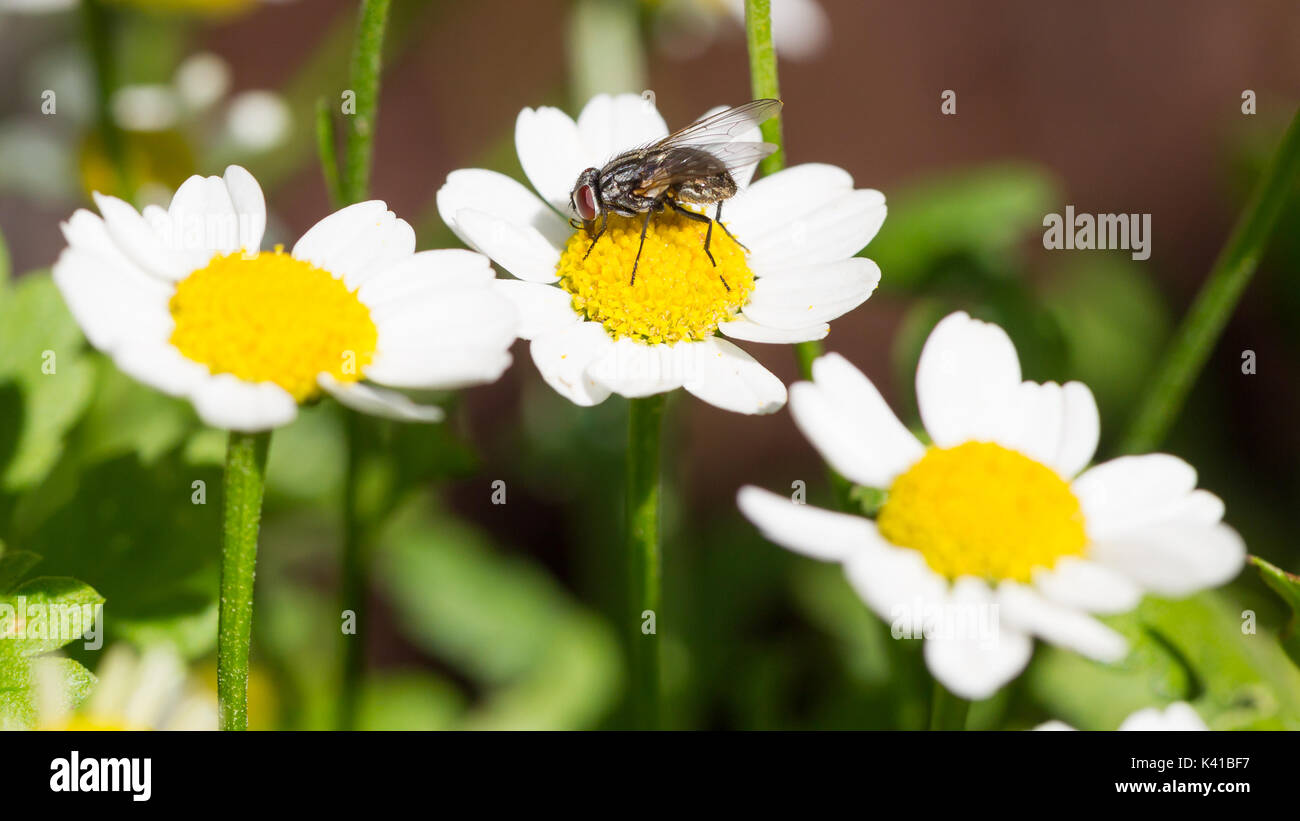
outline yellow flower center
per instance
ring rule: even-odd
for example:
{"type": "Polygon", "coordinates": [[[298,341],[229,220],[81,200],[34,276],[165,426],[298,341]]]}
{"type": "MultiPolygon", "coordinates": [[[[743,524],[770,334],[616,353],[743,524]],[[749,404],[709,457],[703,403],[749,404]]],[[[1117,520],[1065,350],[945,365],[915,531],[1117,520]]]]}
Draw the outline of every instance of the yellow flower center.
{"type": "Polygon", "coordinates": [[[220,16],[242,11],[255,5],[255,0],[109,0],[113,3],[162,12],[187,12],[205,15],[220,16]]]}
{"type": "Polygon", "coordinates": [[[1008,579],[1028,582],[1035,567],[1051,568],[1060,557],[1083,555],[1086,546],[1085,523],[1079,502],[1067,483],[1049,468],[1017,452],[992,443],[970,442],[951,448],[930,447],[922,458],[894,481],[877,520],[880,533],[892,543],[918,550],[936,572],[950,579],[969,575],[993,581],[1008,579]]]}
{"type": "Polygon", "coordinates": [[[136,730],[145,730],[149,728],[131,726],[124,718],[103,719],[98,717],[94,718],[78,713],[60,722],[45,727],[41,729],[64,731],[118,732],[136,730]]]}
{"type": "Polygon", "coordinates": [[[602,323],[613,338],[627,337],[652,344],[702,340],[713,334],[719,323],[732,319],[754,289],[754,277],[746,262],[746,252],[718,226],[714,227],[709,248],[717,265],[712,264],[703,246],[708,225],[671,211],[652,216],[633,282],[632,275],[644,219],[610,215],[608,227],[594,247],[586,230],[578,230],[570,239],[558,265],[561,286],[573,295],[573,309],[588,319],[602,323]]]}
{"type": "Polygon", "coordinates": [[[205,268],[195,271],[178,284],[169,306],[175,325],[170,341],[185,356],[208,367],[213,374],[229,373],[247,382],[275,382],[301,402],[319,395],[318,376],[324,372],[343,382],[356,382],[375,352],[378,333],[368,309],[344,283],[328,272],[277,250],[246,258],[242,253],[215,256],[205,268]]]}

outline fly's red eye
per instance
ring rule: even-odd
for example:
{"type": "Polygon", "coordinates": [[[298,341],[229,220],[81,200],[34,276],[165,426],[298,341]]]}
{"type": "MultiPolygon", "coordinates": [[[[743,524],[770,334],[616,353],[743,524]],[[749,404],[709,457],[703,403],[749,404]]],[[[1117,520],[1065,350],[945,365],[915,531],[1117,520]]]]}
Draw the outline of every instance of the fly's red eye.
{"type": "Polygon", "coordinates": [[[574,201],[576,209],[579,217],[586,221],[594,220],[598,213],[594,190],[591,185],[583,185],[578,188],[574,201]]]}

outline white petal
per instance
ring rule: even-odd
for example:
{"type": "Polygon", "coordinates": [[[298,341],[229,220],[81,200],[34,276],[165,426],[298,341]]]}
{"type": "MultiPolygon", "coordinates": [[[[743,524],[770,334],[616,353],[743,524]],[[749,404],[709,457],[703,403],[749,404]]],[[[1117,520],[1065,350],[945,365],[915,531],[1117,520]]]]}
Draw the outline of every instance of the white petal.
{"type": "Polygon", "coordinates": [[[1092,545],[1090,555],[1097,560],[1127,575],[1144,588],[1164,596],[1181,596],[1226,583],[1239,573],[1245,561],[1245,546],[1240,536],[1230,527],[1221,523],[1212,525],[1171,523],[1135,529],[1100,540],[1092,545]]]}
{"type": "Polygon", "coordinates": [[[246,432],[257,432],[282,426],[292,421],[297,413],[297,404],[290,394],[273,383],[249,383],[229,374],[218,374],[207,379],[194,390],[192,400],[201,419],[211,427],[246,432]]]}
{"type": "Polygon", "coordinates": [[[635,94],[599,95],[591,99],[578,117],[577,126],[588,160],[588,165],[599,166],[621,152],[657,141],[668,134],[667,126],[651,99],[635,94]]]}
{"type": "Polygon", "coordinates": [[[1158,708],[1146,708],[1133,713],[1117,728],[1122,731],[1209,731],[1208,727],[1193,707],[1185,702],[1176,702],[1168,706],[1163,712],[1158,708]]]}
{"type": "Polygon", "coordinates": [[[790,344],[824,339],[829,334],[829,324],[823,324],[787,330],[774,328],[751,321],[742,314],[735,319],[719,324],[718,330],[730,338],[761,343],[790,344]]]}
{"type": "Polygon", "coordinates": [[[241,247],[249,251],[256,251],[260,249],[265,230],[266,220],[266,211],[264,194],[256,179],[245,169],[237,165],[231,165],[226,170],[224,178],[234,209],[239,219],[241,247]]]}
{"type": "Polygon", "coordinates": [[[461,348],[496,350],[504,354],[514,341],[518,327],[518,317],[512,304],[490,287],[425,293],[402,304],[390,304],[370,311],[378,332],[376,359],[399,354],[423,359],[437,357],[442,350],[461,348]]]}
{"type": "Polygon", "coordinates": [[[1034,731],[1075,731],[1077,729],[1059,720],[1050,720],[1034,727],[1034,731]]]}
{"type": "Polygon", "coordinates": [[[194,270],[183,255],[174,252],[167,247],[149,222],[129,204],[115,197],[95,193],[94,199],[103,217],[107,232],[117,246],[133,263],[154,276],[173,281],[182,279],[194,270]]]}
{"type": "Polygon", "coordinates": [[[914,639],[923,636],[926,622],[942,609],[948,598],[948,582],[931,568],[918,551],[894,546],[886,542],[871,522],[872,538],[867,549],[860,550],[847,561],[845,567],[846,577],[861,599],[881,618],[900,628],[907,628],[914,639]]]}
{"type": "Polygon", "coordinates": [[[207,366],[186,357],[170,344],[165,342],[142,342],[123,346],[113,354],[114,362],[120,370],[144,384],[174,397],[189,397],[212,376],[207,366]]]}
{"type": "Polygon", "coordinates": [[[485,290],[491,288],[496,276],[487,257],[474,252],[460,249],[438,249],[418,252],[367,279],[357,293],[357,298],[373,311],[383,311],[391,308],[420,304],[423,300],[462,290],[485,290]]]}
{"type": "Polygon", "coordinates": [[[167,222],[153,226],[169,250],[183,257],[191,270],[203,267],[217,254],[228,254],[240,249],[240,238],[239,220],[228,188],[222,178],[214,176],[205,177],[196,175],[188,178],[176,191],[167,212],[167,222]]]}
{"type": "Polygon", "coordinates": [[[101,350],[111,351],[129,343],[148,340],[161,342],[170,335],[173,324],[167,305],[173,290],[169,284],[143,271],[120,251],[109,236],[102,220],[89,211],[78,210],[62,227],[69,244],[53,267],[53,277],[72,313],[92,344],[101,350]]]}
{"type": "Polygon", "coordinates": [[[791,388],[791,411],[798,427],[829,464],[852,481],[874,487],[888,487],[895,478],[923,456],[924,448],[891,411],[871,381],[839,354],[827,354],[813,362],[813,383],[798,383],[791,388]]]}
{"type": "Polygon", "coordinates": [[[496,292],[510,300],[520,317],[520,326],[517,332],[519,338],[530,340],[560,331],[581,320],[572,307],[572,295],[560,288],[543,284],[501,279],[493,282],[496,292]]]}
{"type": "Polygon", "coordinates": [[[457,215],[461,210],[469,209],[489,214],[516,226],[531,226],[559,252],[573,232],[561,217],[521,183],[503,174],[485,169],[462,169],[451,173],[437,195],[437,207],[443,220],[461,240],[472,245],[472,240],[465,235],[457,220],[457,215]]]}
{"type": "Polygon", "coordinates": [[[1034,583],[1045,596],[1065,606],[1098,613],[1117,613],[1129,611],[1137,605],[1142,595],[1141,589],[1126,576],[1097,562],[1073,557],[1062,557],[1052,569],[1039,568],[1034,574],[1034,583]]]}
{"type": "Polygon", "coordinates": [[[1048,463],[1055,467],[1062,476],[1073,477],[1085,468],[1095,455],[1100,435],[1100,424],[1099,413],[1093,392],[1084,384],[1077,382],[1068,382],[1063,386],[1064,396],[1064,419],[1061,427],[1062,433],[1056,456],[1048,463]]]}
{"type": "Polygon", "coordinates": [[[1052,383],[1042,383],[1023,382],[1013,391],[995,440],[1002,445],[1017,450],[1033,459],[1054,469],[1065,479],[1071,479],[1093,458],[1099,438],[1099,415],[1091,390],[1079,382],[1070,382],[1063,386],[1052,383]]]}
{"type": "Polygon", "coordinates": [[[396,264],[415,252],[415,234],[410,225],[393,214],[382,201],[369,201],[348,206],[324,218],[307,231],[293,247],[292,254],[295,258],[309,262],[342,279],[350,289],[356,289],[370,277],[396,264]]]}
{"type": "Polygon", "coordinates": [[[695,347],[696,365],[682,386],[691,394],[722,409],[745,414],[768,414],[779,410],[787,402],[787,391],[784,383],[744,351],[728,341],[715,337],[695,347]]]}
{"type": "Polygon", "coordinates": [[[1088,534],[1093,540],[1102,540],[1129,530],[1167,521],[1182,521],[1212,524],[1222,516],[1222,504],[1208,493],[1193,493],[1197,480],[1195,468],[1182,460],[1168,454],[1145,454],[1117,458],[1091,468],[1073,482],[1072,489],[1079,500],[1086,519],[1088,534]]]}
{"type": "Polygon", "coordinates": [[[872,524],[865,518],[826,510],[794,502],[791,497],[777,494],[752,486],[745,486],[738,492],[737,503],[742,513],[759,528],[765,538],[785,548],[812,558],[828,561],[844,561],[877,541],[872,524]]]}
{"type": "Polygon", "coordinates": [[[462,236],[468,244],[486,254],[506,271],[523,280],[546,284],[558,281],[557,268],[562,252],[547,240],[537,229],[530,225],[513,223],[487,212],[473,209],[461,209],[455,216],[462,236]]]}
{"type": "Polygon", "coordinates": [[[738,236],[761,237],[815,211],[853,190],[853,178],[847,171],[832,165],[811,163],[794,166],[762,178],[726,202],[723,221],[738,236]]]}
{"type": "MultiPolygon", "coordinates": [[[[1032,639],[1006,624],[999,623],[996,635],[990,638],[976,635],[956,636],[945,635],[926,638],[923,652],[929,670],[949,691],[963,698],[974,700],[988,698],[1016,677],[1026,666],[1032,653],[1032,639]]],[[[992,593],[983,582],[965,577],[955,582],[947,606],[978,612],[993,605],[992,593]]]]}
{"type": "Polygon", "coordinates": [[[581,322],[564,329],[560,332],[539,337],[532,341],[530,347],[531,355],[544,380],[563,396],[579,406],[590,406],[603,402],[610,394],[609,388],[595,381],[588,373],[589,366],[611,348],[613,344],[603,326],[595,322],[581,322]]]}
{"type": "Polygon", "coordinates": [[[1075,651],[1096,660],[1109,663],[1119,662],[1127,654],[1128,646],[1123,636],[1084,613],[1052,602],[1027,586],[1012,582],[1003,582],[997,590],[1000,618],[1018,630],[1040,637],[1052,643],[1075,651]]]}
{"type": "Polygon", "coordinates": [[[363,369],[364,376],[371,381],[392,387],[426,389],[452,389],[495,382],[512,362],[511,354],[499,344],[482,347],[471,347],[467,345],[454,345],[432,348],[411,348],[395,347],[377,352],[375,360],[363,369]]]}
{"type": "Polygon", "coordinates": [[[873,189],[860,189],[845,193],[819,208],[805,215],[789,219],[779,227],[762,234],[754,235],[735,230],[736,235],[750,248],[753,267],[758,271],[770,271],[789,266],[798,266],[837,261],[851,257],[866,247],[882,226],[888,213],[884,195],[873,189]]]}
{"type": "Polygon", "coordinates": [[[515,133],[516,150],[524,172],[538,193],[561,213],[568,213],[570,193],[581,171],[602,161],[585,148],[576,123],[559,108],[541,107],[537,109],[524,108],[517,118],[515,133]]]}
{"type": "Polygon", "coordinates": [[[697,355],[704,343],[694,342],[683,342],[675,344],[647,344],[627,338],[621,338],[612,342],[599,357],[593,360],[587,370],[589,377],[616,394],[631,398],[648,396],[680,388],[686,380],[695,374],[699,365],[697,355]]]}
{"type": "Polygon", "coordinates": [[[952,447],[970,440],[993,442],[1005,420],[1008,406],[1021,381],[1019,360],[1011,340],[999,326],[972,319],[962,311],[942,319],[931,333],[923,349],[917,369],[916,390],[921,417],[934,444],[939,447],[952,447]]]}
{"type": "Polygon", "coordinates": [[[748,303],[743,308],[744,316],[757,323],[776,329],[790,330],[829,322],[862,304],[874,291],[880,280],[880,270],[870,259],[850,258],[831,263],[789,269],[776,276],[760,276],[748,303]]]}
{"type": "Polygon", "coordinates": [[[360,383],[342,383],[329,374],[321,374],[318,381],[321,387],[344,405],[361,412],[380,417],[395,419],[399,421],[433,423],[442,421],[445,415],[440,407],[419,405],[403,394],[360,383]]]}

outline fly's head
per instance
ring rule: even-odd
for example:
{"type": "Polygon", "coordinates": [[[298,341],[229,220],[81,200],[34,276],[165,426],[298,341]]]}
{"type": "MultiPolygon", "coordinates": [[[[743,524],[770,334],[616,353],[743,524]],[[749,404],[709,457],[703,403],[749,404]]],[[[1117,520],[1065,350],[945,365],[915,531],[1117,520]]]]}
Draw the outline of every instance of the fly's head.
{"type": "Polygon", "coordinates": [[[576,229],[582,227],[589,233],[593,231],[595,221],[602,212],[599,189],[599,169],[592,167],[585,169],[579,176],[570,195],[570,207],[579,220],[571,220],[569,224],[576,229]]]}

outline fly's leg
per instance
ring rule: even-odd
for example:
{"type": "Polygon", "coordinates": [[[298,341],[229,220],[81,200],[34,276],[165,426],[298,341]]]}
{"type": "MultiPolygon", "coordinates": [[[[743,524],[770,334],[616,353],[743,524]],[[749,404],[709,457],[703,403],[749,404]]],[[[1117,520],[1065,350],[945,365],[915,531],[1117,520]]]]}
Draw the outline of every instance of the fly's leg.
{"type": "MultiPolygon", "coordinates": [[[[711,252],[710,245],[712,228],[715,221],[707,216],[687,209],[672,200],[668,200],[669,204],[677,211],[690,219],[707,223],[708,227],[704,244],[704,250],[714,267],[718,266],[711,252]]],[[[731,290],[729,285],[720,273],[719,278],[728,292],[731,290]]]]}
{"type": "Polygon", "coordinates": [[[637,268],[639,264],[639,259],[642,252],[649,224],[654,209],[648,209],[645,214],[637,255],[635,260],[629,285],[634,285],[637,268]]]}
{"type": "Polygon", "coordinates": [[[584,254],[583,261],[587,259],[598,241],[605,232],[608,224],[608,212],[602,212],[602,218],[601,225],[586,253],[584,254]]]}
{"type": "Polygon", "coordinates": [[[722,201],[718,201],[714,221],[719,225],[729,238],[748,253],[750,249],[738,240],[727,228],[721,221],[721,213],[722,201]]]}

